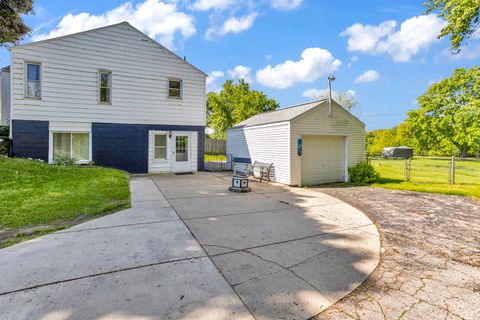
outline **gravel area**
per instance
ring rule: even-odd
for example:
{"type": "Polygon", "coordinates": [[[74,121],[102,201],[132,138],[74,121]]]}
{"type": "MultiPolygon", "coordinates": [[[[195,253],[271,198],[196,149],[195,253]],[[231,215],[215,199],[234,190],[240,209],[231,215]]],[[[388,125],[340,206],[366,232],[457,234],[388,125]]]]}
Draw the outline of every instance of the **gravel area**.
{"type": "Polygon", "coordinates": [[[375,221],[382,237],[382,258],[379,265],[362,286],[315,318],[315,320],[328,319],[480,319],[480,202],[471,198],[421,193],[388,190],[379,188],[359,187],[349,188],[323,188],[319,190],[342,200],[358,208],[375,221]]]}

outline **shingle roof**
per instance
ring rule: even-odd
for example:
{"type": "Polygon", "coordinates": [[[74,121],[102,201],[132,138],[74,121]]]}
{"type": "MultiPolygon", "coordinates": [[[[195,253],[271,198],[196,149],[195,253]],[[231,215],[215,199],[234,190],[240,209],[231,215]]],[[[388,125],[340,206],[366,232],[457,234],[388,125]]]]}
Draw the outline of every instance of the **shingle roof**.
{"type": "Polygon", "coordinates": [[[254,116],[241,122],[232,128],[243,127],[247,127],[278,122],[289,121],[306,112],[326,101],[326,99],[322,99],[324,100],[320,100],[302,104],[281,108],[271,111],[262,113],[254,116]]]}
{"type": "Polygon", "coordinates": [[[10,65],[7,66],[2,68],[1,67],[1,71],[9,72],[10,70],[10,65]]]}

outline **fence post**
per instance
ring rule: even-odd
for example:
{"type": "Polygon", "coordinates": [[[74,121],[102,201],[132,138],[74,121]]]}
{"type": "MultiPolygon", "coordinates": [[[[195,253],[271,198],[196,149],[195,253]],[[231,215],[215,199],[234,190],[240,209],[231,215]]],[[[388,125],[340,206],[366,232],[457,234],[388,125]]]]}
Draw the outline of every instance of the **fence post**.
{"type": "Polygon", "coordinates": [[[406,182],[409,182],[410,180],[410,159],[406,159],[406,163],[405,168],[406,168],[405,177],[406,182]]]}
{"type": "Polygon", "coordinates": [[[455,184],[455,156],[452,156],[451,162],[450,175],[450,184],[453,185],[455,184]]]}

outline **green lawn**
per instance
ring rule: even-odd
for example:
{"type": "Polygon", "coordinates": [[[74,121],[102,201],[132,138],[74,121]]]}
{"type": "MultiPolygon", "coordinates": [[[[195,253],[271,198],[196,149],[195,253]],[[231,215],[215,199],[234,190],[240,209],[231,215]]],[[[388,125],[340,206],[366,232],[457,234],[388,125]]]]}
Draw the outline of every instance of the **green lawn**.
{"type": "Polygon", "coordinates": [[[125,208],[130,206],[129,176],[126,172],[101,167],[55,166],[24,159],[13,159],[0,156],[0,246],[20,241],[25,237],[44,233],[86,220],[96,215],[125,208]]]}
{"type": "Polygon", "coordinates": [[[407,190],[456,195],[480,197],[480,161],[462,161],[456,160],[455,171],[455,185],[449,185],[449,178],[450,162],[448,158],[443,159],[415,158],[410,161],[410,182],[405,182],[405,160],[396,160],[376,159],[371,161],[372,166],[380,173],[381,179],[378,183],[372,185],[392,189],[407,190]]]}
{"type": "Polygon", "coordinates": [[[204,160],[206,162],[226,162],[226,155],[222,154],[211,154],[205,153],[204,160]]]}

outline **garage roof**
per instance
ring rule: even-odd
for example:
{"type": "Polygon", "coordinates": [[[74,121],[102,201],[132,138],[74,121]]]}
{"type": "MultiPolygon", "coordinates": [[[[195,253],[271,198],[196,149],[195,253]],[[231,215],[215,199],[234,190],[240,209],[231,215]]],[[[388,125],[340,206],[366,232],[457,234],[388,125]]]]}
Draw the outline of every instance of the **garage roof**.
{"type": "Polygon", "coordinates": [[[254,116],[241,122],[232,128],[245,127],[254,126],[272,123],[279,122],[289,121],[306,112],[314,108],[327,100],[326,98],[322,100],[314,101],[297,105],[281,108],[271,111],[262,113],[254,116]]]}

